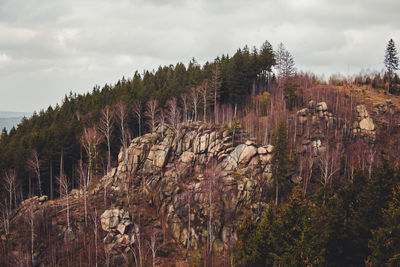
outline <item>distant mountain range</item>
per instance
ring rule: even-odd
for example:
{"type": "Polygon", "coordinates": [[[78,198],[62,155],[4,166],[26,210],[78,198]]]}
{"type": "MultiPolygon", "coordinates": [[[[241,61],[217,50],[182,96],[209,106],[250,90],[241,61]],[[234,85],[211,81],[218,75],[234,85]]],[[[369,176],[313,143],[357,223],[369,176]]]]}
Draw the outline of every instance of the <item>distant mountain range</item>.
{"type": "Polygon", "coordinates": [[[3,130],[1,129],[6,128],[8,132],[12,127],[16,127],[21,121],[24,116],[28,118],[32,115],[30,113],[22,112],[16,112],[4,111],[0,111],[0,130],[3,130]]]}

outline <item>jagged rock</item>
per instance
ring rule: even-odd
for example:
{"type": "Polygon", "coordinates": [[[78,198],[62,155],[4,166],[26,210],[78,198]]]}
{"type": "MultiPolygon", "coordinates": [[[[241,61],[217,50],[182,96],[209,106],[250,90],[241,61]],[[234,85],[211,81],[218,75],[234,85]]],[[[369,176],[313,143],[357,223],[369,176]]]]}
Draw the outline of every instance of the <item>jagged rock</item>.
{"type": "Polygon", "coordinates": [[[249,163],[250,159],[255,155],[257,154],[257,149],[253,146],[246,146],[241,153],[239,158],[238,163],[241,164],[245,165],[245,164],[249,163]]]}
{"type": "Polygon", "coordinates": [[[352,131],[354,136],[359,136],[366,137],[373,141],[375,140],[376,131],[376,128],[372,118],[370,117],[366,108],[365,105],[357,105],[356,110],[357,120],[353,123],[353,127],[352,131]]]}
{"type": "Polygon", "coordinates": [[[125,227],[131,224],[130,220],[129,219],[129,213],[119,209],[113,209],[111,210],[106,210],[100,217],[102,229],[105,231],[117,230],[121,232],[123,227],[122,228],[122,223],[125,227]],[[115,229],[120,225],[121,229],[115,229]]]}
{"type": "Polygon", "coordinates": [[[185,163],[190,163],[194,161],[195,155],[193,152],[186,151],[184,152],[183,152],[180,158],[181,161],[185,163]]]}
{"type": "Polygon", "coordinates": [[[319,102],[318,104],[317,102],[316,109],[317,111],[321,111],[324,112],[328,110],[328,108],[326,102],[319,102]]]}
{"type": "Polygon", "coordinates": [[[359,126],[362,131],[364,130],[367,131],[373,131],[375,130],[375,126],[372,119],[368,117],[363,119],[359,122],[359,126]]]}
{"type": "Polygon", "coordinates": [[[42,195],[42,196],[38,198],[38,200],[41,204],[42,203],[48,200],[48,196],[46,195],[42,195]]]}

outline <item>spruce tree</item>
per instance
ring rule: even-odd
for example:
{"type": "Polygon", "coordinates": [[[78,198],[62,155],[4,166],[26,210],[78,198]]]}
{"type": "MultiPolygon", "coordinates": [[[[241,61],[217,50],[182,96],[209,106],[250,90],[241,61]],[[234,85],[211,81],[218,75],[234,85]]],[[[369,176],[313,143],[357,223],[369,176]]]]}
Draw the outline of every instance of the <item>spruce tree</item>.
{"type": "Polygon", "coordinates": [[[293,163],[290,155],[289,146],[288,132],[286,122],[282,117],[279,121],[278,126],[275,130],[273,134],[273,144],[274,146],[272,154],[273,156],[271,161],[272,165],[272,178],[275,184],[275,204],[278,205],[279,197],[279,191],[281,186],[281,190],[285,188],[288,182],[288,178],[292,171],[293,163]]]}
{"type": "Polygon", "coordinates": [[[396,47],[394,42],[393,39],[390,39],[387,45],[385,55],[384,63],[387,70],[387,73],[389,77],[389,91],[391,90],[392,84],[392,78],[398,68],[398,59],[396,47]]]}

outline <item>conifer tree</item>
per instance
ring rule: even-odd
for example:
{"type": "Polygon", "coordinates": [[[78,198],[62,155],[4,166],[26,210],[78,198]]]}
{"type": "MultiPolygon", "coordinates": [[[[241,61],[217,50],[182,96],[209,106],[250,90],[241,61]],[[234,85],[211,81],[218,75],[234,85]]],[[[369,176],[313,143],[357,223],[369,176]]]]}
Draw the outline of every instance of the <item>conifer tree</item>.
{"type": "Polygon", "coordinates": [[[390,39],[387,45],[385,55],[384,63],[387,70],[387,73],[389,77],[389,91],[391,90],[392,84],[392,78],[394,74],[398,68],[398,57],[396,47],[394,42],[393,39],[390,39]]]}
{"type": "Polygon", "coordinates": [[[288,132],[286,122],[283,117],[279,121],[278,126],[275,130],[273,136],[273,142],[274,146],[272,154],[273,156],[271,161],[272,165],[272,178],[275,184],[275,204],[278,205],[279,199],[279,188],[284,189],[287,184],[289,175],[291,174],[292,168],[293,163],[290,155],[289,146],[288,132]]]}

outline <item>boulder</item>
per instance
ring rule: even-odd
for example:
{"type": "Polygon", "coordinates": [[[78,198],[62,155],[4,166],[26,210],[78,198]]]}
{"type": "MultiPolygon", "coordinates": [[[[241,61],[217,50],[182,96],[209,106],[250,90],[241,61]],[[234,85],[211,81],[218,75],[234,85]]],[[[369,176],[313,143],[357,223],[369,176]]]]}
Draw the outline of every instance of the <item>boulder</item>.
{"type": "Polygon", "coordinates": [[[246,165],[250,161],[253,156],[257,154],[257,149],[253,146],[246,146],[243,150],[241,154],[240,155],[238,162],[240,164],[246,165]]]}
{"type": "Polygon", "coordinates": [[[328,110],[328,108],[326,102],[319,102],[318,104],[317,102],[316,109],[317,111],[322,112],[320,111],[324,112],[328,110]]]}
{"type": "Polygon", "coordinates": [[[111,210],[107,210],[102,214],[100,218],[102,229],[105,231],[117,230],[117,231],[121,232],[122,235],[125,230],[126,225],[127,226],[131,224],[129,216],[129,213],[119,209],[113,209],[111,210]],[[125,226],[124,228],[123,225],[125,226]]]}
{"type": "Polygon", "coordinates": [[[361,130],[368,131],[373,131],[375,130],[375,126],[372,119],[370,117],[362,119],[359,123],[359,127],[361,130]]]}
{"type": "Polygon", "coordinates": [[[180,158],[181,161],[185,163],[190,163],[194,161],[195,155],[193,152],[186,151],[184,152],[183,152],[180,158]]]}

